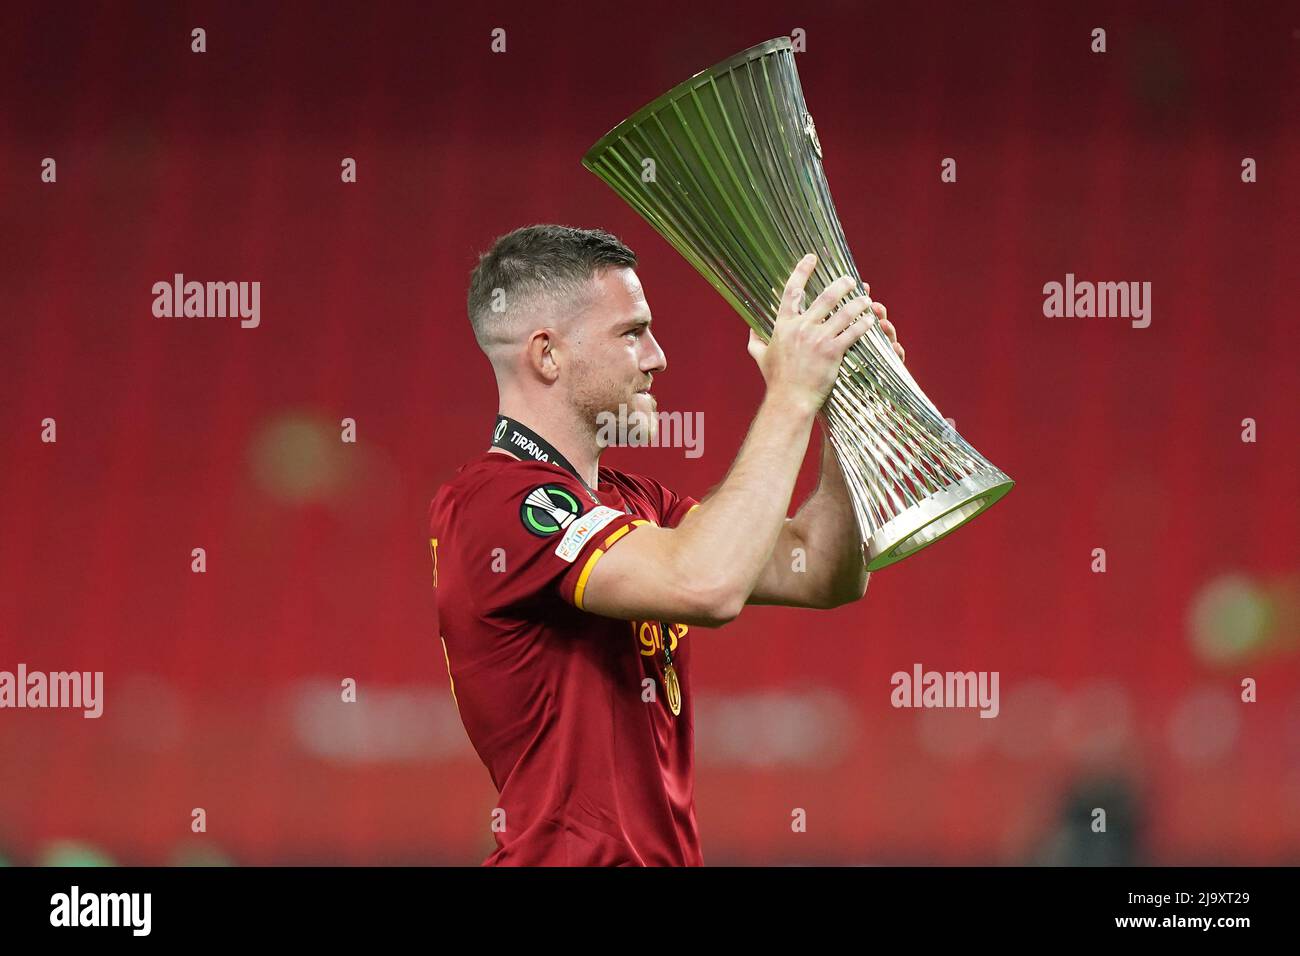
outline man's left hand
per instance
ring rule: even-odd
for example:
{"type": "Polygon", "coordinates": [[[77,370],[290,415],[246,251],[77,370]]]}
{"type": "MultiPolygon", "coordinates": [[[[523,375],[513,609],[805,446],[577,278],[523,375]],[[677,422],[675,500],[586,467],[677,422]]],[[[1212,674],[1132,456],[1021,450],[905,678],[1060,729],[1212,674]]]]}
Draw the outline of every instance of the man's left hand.
{"type": "MultiPolygon", "coordinates": [[[[905,362],[906,350],[898,341],[896,329],[892,323],[887,320],[887,308],[881,302],[874,302],[871,308],[877,317],[881,328],[893,346],[895,352],[901,361],[905,362]]],[[[867,288],[869,293],[869,285],[867,288]]]]}

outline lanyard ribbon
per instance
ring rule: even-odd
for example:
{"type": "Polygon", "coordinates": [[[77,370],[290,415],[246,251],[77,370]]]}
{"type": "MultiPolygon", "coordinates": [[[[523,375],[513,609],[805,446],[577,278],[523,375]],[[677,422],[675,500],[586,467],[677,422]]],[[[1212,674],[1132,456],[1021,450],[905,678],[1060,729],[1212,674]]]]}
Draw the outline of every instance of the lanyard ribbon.
{"type": "MultiPolygon", "coordinates": [[[[576,468],[553,446],[538,434],[521,423],[503,415],[498,415],[492,438],[492,446],[508,451],[516,455],[527,455],[537,461],[555,464],[569,472],[577,479],[594,503],[598,505],[602,504],[594,491],[577,472],[576,468]]],[[[625,513],[633,513],[625,509],[625,513]]]]}

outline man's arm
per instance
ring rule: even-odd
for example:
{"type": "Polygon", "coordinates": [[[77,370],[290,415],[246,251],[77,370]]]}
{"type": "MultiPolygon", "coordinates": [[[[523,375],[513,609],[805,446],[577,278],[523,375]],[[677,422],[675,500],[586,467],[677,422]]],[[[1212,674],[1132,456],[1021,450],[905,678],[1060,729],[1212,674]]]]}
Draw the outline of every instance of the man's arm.
{"type": "Polygon", "coordinates": [[[836,309],[839,302],[856,284],[849,276],[830,284],[807,311],[798,311],[804,286],[817,260],[810,255],[799,263],[788,282],[772,335],[761,361],[768,390],[742,447],[725,480],[712,495],[673,530],[647,524],[625,534],[606,551],[597,548],[587,560],[575,589],[575,605],[594,613],[622,619],[654,619],[718,626],[736,618],[754,589],[777,544],[816,415],[834,383],[843,355],[871,326],[857,320],[870,303],[861,296],[836,309]]]}
{"type": "Polygon", "coordinates": [[[865,593],[869,578],[862,556],[862,544],[848,491],[832,446],[823,427],[821,471],[818,487],[792,518],[788,518],[778,537],[772,555],[747,603],[755,605],[776,605],[827,609],[860,599],[865,593]]]}
{"type": "Polygon", "coordinates": [[[581,609],[608,616],[634,620],[659,619],[717,627],[738,615],[775,546],[812,429],[815,409],[769,399],[764,400],[728,476],[709,498],[672,529],[645,524],[628,533],[605,554],[591,556],[591,570],[575,589],[576,603],[581,609]]]}
{"type": "MultiPolygon", "coordinates": [[[[823,420],[821,470],[818,487],[793,518],[786,519],[771,558],[747,604],[776,605],[828,609],[861,599],[865,594],[869,578],[863,559],[862,546],[849,493],[823,420]]],[[[886,306],[878,302],[871,306],[900,360],[905,362],[905,348],[898,342],[896,329],[888,319],[886,306]]]]}

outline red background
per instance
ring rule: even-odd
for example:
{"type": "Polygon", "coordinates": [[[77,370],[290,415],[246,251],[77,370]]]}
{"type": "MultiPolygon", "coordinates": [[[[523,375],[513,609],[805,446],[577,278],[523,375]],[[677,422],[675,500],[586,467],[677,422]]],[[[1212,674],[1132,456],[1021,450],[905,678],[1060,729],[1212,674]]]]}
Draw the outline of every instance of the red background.
{"type": "MultiPolygon", "coordinates": [[[[0,710],[0,857],[46,862],[70,841],[115,862],[478,862],[486,855],[495,793],[455,717],[434,619],[424,510],[438,484],[487,445],[496,391],[463,312],[468,273],[495,236],[530,222],[607,227],[634,247],[669,369],[655,381],[661,409],[705,413],[705,455],[688,460],[680,449],[611,450],[604,461],[700,496],[724,477],[762,392],[741,321],[669,246],[578,161],[615,122],[689,75],[750,45],[803,27],[808,49],[797,61],[844,230],[874,295],[889,306],[916,378],[964,436],[1019,483],[1010,497],[958,534],[873,578],[865,601],[829,612],[752,608],[723,631],[695,631],[699,704],[697,804],[708,863],[1294,862],[1300,859],[1296,295],[1300,19],[1287,4],[985,5],[504,5],[186,4],[35,4],[9,11],[0,45],[0,457],[0,670],[104,670],[105,713],[0,710]],[[1002,715],[891,709],[889,676],[918,662],[933,670],[999,670],[1002,715]],[[186,278],[262,282],[262,326],[243,330],[235,319],[154,318],[151,285],[186,278]],[[1043,284],[1079,280],[1152,282],[1152,321],[1043,317],[1043,284]],[[1209,656],[1195,638],[1208,615],[1211,647],[1242,633],[1244,646],[1209,656]],[[1105,836],[1088,831],[1093,806],[1110,812],[1105,836]],[[358,703],[338,703],[342,678],[358,681],[358,703]],[[340,183],[342,157],[357,158],[359,182],[340,183]],[[338,441],[343,417],[357,420],[358,444],[338,441]],[[1258,703],[1239,701],[1242,678],[1258,680],[1258,703]],[[206,28],[208,52],[190,53],[192,27],[206,28]],[[507,53],[490,53],[490,30],[507,29],[507,53]],[[958,182],[940,183],[942,158],[957,159],[958,182]],[[57,183],[40,182],[42,158],[57,159],[57,183]],[[190,572],[192,548],[207,549],[207,573],[190,572]],[[190,833],[192,808],[207,810],[207,833],[190,833]],[[1108,53],[1089,51],[1096,26],[1108,30],[1108,53]],[[43,418],[57,419],[57,444],[40,442],[43,418]],[[1246,156],[1258,161],[1258,183],[1240,181],[1246,156]],[[1108,572],[1091,572],[1093,548],[1106,548],[1108,572]],[[807,810],[808,832],[791,832],[792,809],[807,810]],[[1258,442],[1242,443],[1243,418],[1257,420],[1258,442]]],[[[797,495],[816,480],[815,441],[797,495]]]]}

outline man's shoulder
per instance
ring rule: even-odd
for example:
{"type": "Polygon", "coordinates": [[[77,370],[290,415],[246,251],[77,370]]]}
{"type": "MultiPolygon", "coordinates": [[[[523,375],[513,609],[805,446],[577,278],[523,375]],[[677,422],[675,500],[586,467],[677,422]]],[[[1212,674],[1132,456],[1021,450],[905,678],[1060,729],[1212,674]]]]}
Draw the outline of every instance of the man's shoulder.
{"type": "Polygon", "coordinates": [[[697,504],[695,499],[680,495],[656,478],[646,475],[602,466],[600,470],[601,480],[615,484],[626,498],[633,496],[641,498],[659,523],[666,527],[674,527],[686,511],[697,504]],[[682,510],[683,503],[687,507],[682,510]]]}
{"type": "Polygon", "coordinates": [[[599,469],[599,478],[602,483],[609,482],[625,493],[630,490],[635,493],[657,500],[661,498],[664,486],[654,478],[638,473],[628,472],[602,465],[599,469]]]}

